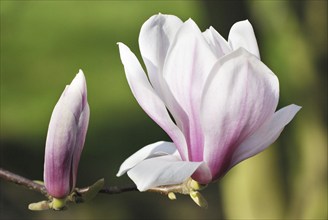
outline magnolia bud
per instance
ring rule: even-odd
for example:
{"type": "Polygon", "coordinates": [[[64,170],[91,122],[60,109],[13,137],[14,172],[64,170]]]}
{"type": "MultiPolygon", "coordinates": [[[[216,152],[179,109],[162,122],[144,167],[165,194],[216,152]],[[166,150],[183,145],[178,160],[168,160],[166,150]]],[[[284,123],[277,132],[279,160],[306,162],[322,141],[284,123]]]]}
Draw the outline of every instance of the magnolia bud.
{"type": "Polygon", "coordinates": [[[75,187],[78,165],[85,140],[89,119],[89,106],[87,100],[87,91],[85,78],[83,72],[80,70],[70,85],[66,86],[66,87],[62,94],[53,111],[49,125],[46,143],[44,167],[44,180],[45,186],[49,195],[55,198],[65,198],[72,192],[75,187]]]}

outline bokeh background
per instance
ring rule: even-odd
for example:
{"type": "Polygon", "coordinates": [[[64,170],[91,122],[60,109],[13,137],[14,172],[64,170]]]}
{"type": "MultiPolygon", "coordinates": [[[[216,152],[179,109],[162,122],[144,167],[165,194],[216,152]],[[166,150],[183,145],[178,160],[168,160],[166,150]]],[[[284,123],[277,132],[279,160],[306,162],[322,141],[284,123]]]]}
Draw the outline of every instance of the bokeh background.
{"type": "Polygon", "coordinates": [[[34,212],[27,210],[27,204],[45,199],[37,193],[0,180],[0,219],[327,219],[327,213],[327,1],[128,1],[1,1],[1,105],[0,162],[2,167],[31,179],[42,180],[44,145],[49,121],[52,110],[66,84],[68,85],[81,67],[87,78],[89,104],[91,108],[91,118],[84,150],[81,159],[77,184],[81,187],[89,185],[104,176],[107,185],[123,185],[131,183],[127,176],[116,178],[116,173],[122,161],[142,146],[160,140],[169,140],[168,136],[142,111],[132,95],[126,81],[116,42],[124,42],[140,57],[137,41],[141,25],[152,15],[160,12],[177,15],[183,20],[192,17],[203,31],[211,25],[227,38],[230,28],[236,21],[249,19],[253,26],[258,40],[262,60],[276,73],[280,80],[281,95],[279,107],[294,103],[304,107],[285,129],[278,141],[266,151],[236,166],[220,181],[209,186],[203,193],[209,203],[209,208],[205,210],[197,207],[188,196],[178,196],[178,201],[171,201],[160,194],[132,192],[113,196],[99,194],[92,202],[74,206],[63,212],[46,211],[34,212]]]}

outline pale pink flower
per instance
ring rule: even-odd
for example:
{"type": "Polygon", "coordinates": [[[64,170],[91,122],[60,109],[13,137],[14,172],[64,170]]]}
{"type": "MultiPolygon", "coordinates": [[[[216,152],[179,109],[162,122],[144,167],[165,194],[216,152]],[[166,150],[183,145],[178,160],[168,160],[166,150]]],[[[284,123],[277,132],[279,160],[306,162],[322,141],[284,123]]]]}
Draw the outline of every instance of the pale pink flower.
{"type": "Polygon", "coordinates": [[[228,42],[217,32],[211,27],[202,33],[192,19],[183,22],[175,16],[158,14],[153,16],[144,23],[140,31],[139,42],[140,51],[148,73],[148,78],[135,55],[123,43],[119,43],[119,51],[129,85],[137,101],[144,110],[169,136],[173,142],[158,142],[147,146],[138,151],[126,160],[121,166],[117,175],[120,176],[126,172],[135,183],[140,191],[158,186],[182,183],[191,176],[194,180],[204,184],[217,180],[236,164],[263,151],[276,140],[284,128],[292,119],[299,110],[300,106],[290,105],[281,109],[276,112],[279,96],[279,82],[276,76],[266,65],[261,62],[258,47],[252,26],[247,20],[239,22],[233,25],[230,31],[228,42]]]}

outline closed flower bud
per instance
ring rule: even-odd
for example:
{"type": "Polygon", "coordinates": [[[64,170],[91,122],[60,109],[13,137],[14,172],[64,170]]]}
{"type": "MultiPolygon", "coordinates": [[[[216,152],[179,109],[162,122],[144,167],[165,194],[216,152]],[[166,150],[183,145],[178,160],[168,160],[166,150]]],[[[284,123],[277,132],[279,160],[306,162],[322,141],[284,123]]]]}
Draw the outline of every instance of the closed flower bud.
{"type": "Polygon", "coordinates": [[[83,72],[80,70],[70,85],[67,86],[63,92],[52,113],[51,119],[49,125],[46,142],[44,168],[44,181],[46,189],[50,196],[61,199],[67,197],[75,187],[78,165],[85,140],[89,119],[89,106],[87,100],[87,91],[85,78],[83,72]]]}

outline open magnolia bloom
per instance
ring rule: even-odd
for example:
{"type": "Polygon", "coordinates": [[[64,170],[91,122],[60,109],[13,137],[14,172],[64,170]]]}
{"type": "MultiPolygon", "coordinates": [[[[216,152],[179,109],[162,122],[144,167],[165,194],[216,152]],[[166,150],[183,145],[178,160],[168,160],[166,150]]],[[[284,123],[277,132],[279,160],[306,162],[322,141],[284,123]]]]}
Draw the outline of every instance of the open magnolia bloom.
{"type": "Polygon", "coordinates": [[[52,113],[51,119],[49,125],[46,143],[44,167],[44,181],[48,194],[53,197],[58,204],[53,204],[59,209],[65,205],[65,198],[74,190],[75,186],[80,156],[84,145],[89,119],[90,110],[87,100],[87,94],[86,81],[83,72],[80,70],[70,85],[66,86],[52,113]]]}
{"type": "Polygon", "coordinates": [[[279,97],[279,82],[276,76],[266,65],[261,62],[258,48],[252,25],[247,21],[238,22],[231,27],[228,42],[211,27],[202,33],[191,18],[185,22],[174,16],[158,14],[153,16],[144,23],[140,31],[139,42],[140,51],[147,70],[149,80],[136,57],[125,44],[119,43],[119,51],[129,85],[137,101],[144,110],[169,136],[173,142],[158,142],[144,147],[127,159],[121,166],[117,176],[121,176],[126,172],[135,183],[140,191],[144,191],[154,187],[182,183],[190,178],[202,184],[207,184],[220,178],[230,169],[238,163],[261,152],[276,140],[284,128],[292,119],[299,110],[300,106],[290,105],[276,111],[279,97]]]}

